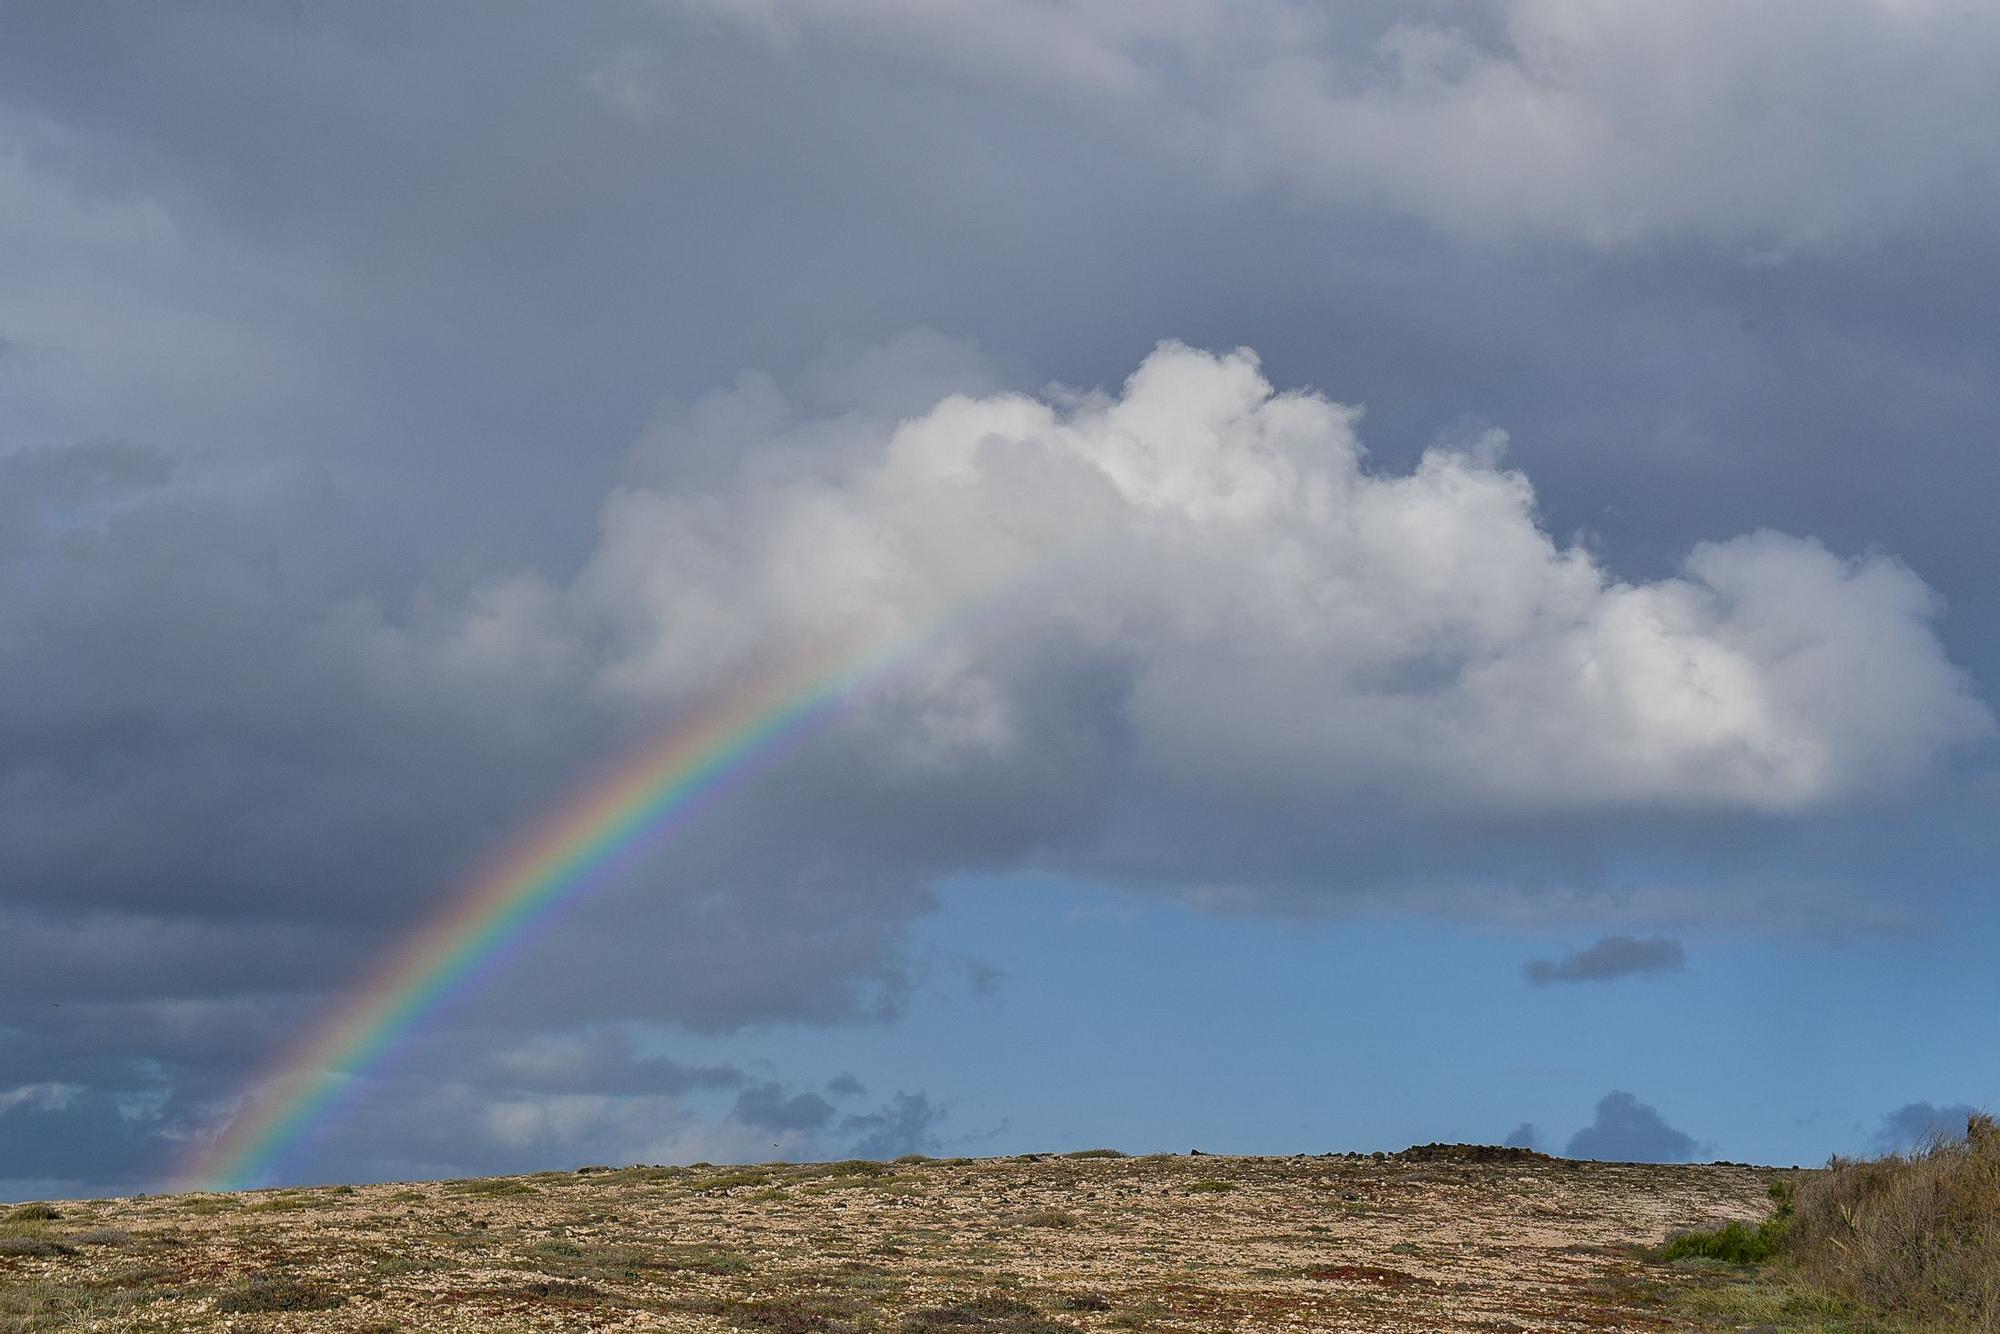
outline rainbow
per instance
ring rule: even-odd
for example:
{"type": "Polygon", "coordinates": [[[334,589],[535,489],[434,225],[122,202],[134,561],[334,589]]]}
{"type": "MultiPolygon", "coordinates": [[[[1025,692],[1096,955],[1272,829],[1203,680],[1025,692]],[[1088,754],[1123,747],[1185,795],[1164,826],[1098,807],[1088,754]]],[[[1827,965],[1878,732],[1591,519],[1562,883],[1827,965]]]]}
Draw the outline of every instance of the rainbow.
{"type": "Polygon", "coordinates": [[[749,682],[636,752],[554,812],[472,878],[294,1047],[216,1138],[201,1147],[180,1178],[189,1189],[241,1189],[268,1176],[282,1155],[356,1083],[355,1076],[382,1058],[447,1000],[469,988],[516,943],[834,718],[845,704],[883,681],[947,626],[943,620],[874,651],[824,653],[749,682]]]}

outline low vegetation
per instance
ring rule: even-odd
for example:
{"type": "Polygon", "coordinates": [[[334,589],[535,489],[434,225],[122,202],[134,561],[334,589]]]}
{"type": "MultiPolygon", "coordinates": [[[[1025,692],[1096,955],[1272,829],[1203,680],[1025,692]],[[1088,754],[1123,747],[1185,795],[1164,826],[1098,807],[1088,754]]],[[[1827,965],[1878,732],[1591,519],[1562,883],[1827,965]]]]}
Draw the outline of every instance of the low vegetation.
{"type": "Polygon", "coordinates": [[[1788,1237],[1793,1223],[1795,1185],[1787,1180],[1771,1183],[1770,1194],[1777,1205],[1771,1217],[1753,1226],[1740,1221],[1732,1221],[1714,1230],[1692,1230],[1671,1237],[1661,1250],[1661,1258],[1671,1262],[1692,1259],[1740,1265],[1764,1264],[1775,1258],[1788,1237]]]}
{"type": "Polygon", "coordinates": [[[1757,1268],[1694,1291],[1683,1300],[1684,1309],[1734,1323],[1755,1320],[1786,1331],[1925,1331],[1931,1334],[1989,1334],[2000,1327],[2000,1127],[1991,1116],[1974,1115],[1963,1137],[1939,1137],[1913,1151],[1864,1160],[1835,1158],[1824,1171],[1804,1174],[1798,1184],[1774,1183],[1775,1210],[1755,1227],[1741,1222],[1675,1235],[1660,1252],[1660,1259],[1757,1268]]]}
{"type": "Polygon", "coordinates": [[[2000,1127],[1991,1116],[1973,1116],[1963,1139],[1938,1139],[1914,1152],[1865,1161],[1839,1160],[1801,1187],[1787,1256],[1805,1282],[1867,1307],[1927,1321],[1931,1329],[2000,1330],[2000,1127]]]}
{"type": "Polygon", "coordinates": [[[323,1284],[297,1276],[264,1274],[252,1277],[220,1293],[215,1300],[214,1309],[223,1313],[256,1313],[290,1311],[321,1311],[334,1309],[344,1304],[344,1296],[323,1284]]]}

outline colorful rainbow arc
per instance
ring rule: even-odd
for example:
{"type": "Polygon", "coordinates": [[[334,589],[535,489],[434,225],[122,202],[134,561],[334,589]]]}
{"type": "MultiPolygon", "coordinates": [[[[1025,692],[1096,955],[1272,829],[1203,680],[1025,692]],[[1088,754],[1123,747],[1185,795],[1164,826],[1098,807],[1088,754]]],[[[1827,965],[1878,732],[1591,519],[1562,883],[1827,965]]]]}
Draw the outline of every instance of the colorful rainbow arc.
{"type": "Polygon", "coordinates": [[[641,750],[567,803],[473,879],[302,1041],[263,1083],[263,1090],[181,1175],[188,1188],[237,1189],[260,1180],[303,1132],[329,1111],[356,1074],[378,1061],[446,1000],[469,987],[519,939],[815,731],[870,687],[879,686],[962,618],[950,617],[874,651],[823,655],[754,681],[641,750]]]}

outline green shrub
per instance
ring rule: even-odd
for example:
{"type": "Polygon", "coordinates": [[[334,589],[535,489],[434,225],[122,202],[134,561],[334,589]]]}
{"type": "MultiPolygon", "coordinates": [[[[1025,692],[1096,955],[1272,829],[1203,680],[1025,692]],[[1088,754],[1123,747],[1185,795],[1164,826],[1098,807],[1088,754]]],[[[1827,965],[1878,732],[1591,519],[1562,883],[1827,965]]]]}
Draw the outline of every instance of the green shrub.
{"type": "Polygon", "coordinates": [[[1784,1234],[1767,1222],[1754,1227],[1740,1222],[1731,1222],[1718,1230],[1686,1232],[1670,1239],[1662,1249],[1661,1258],[1671,1261],[1698,1259],[1734,1264],[1761,1264],[1769,1261],[1779,1252],[1784,1234]]]}
{"type": "Polygon", "coordinates": [[[1689,1231],[1673,1237],[1661,1248],[1660,1258],[1670,1261],[1694,1259],[1741,1265],[1764,1264],[1774,1259],[1783,1248],[1793,1225],[1794,1209],[1794,1187],[1790,1181],[1773,1181],[1767,1188],[1775,1206],[1772,1216],[1754,1227],[1741,1222],[1731,1222],[1719,1229],[1689,1231]]]}
{"type": "Polygon", "coordinates": [[[767,1185],[771,1179],[770,1173],[756,1169],[747,1169],[698,1179],[690,1183],[690,1190],[731,1190],[736,1188],[767,1185]]]}

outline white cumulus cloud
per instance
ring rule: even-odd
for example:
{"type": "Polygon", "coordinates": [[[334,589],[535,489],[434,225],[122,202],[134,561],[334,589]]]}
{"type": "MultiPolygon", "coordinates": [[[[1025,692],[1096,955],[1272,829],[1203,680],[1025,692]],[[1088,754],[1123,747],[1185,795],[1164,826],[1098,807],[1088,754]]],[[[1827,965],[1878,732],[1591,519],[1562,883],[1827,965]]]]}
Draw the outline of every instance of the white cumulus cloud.
{"type": "MultiPolygon", "coordinates": [[[[1991,722],[1932,632],[1938,602],[1918,577],[1888,555],[1840,556],[1810,539],[1763,531],[1695,547],[1672,578],[1623,581],[1586,547],[1558,542],[1539,523],[1530,480],[1504,466],[1502,438],[1431,451],[1408,473],[1372,468],[1357,436],[1358,412],[1314,393],[1275,391],[1248,350],[1217,355],[1169,342],[1148,357],[1118,393],[956,394],[900,416],[839,413],[837,429],[771,400],[768,384],[726,391],[703,411],[762,428],[733,479],[701,491],[635,484],[609,497],[596,553],[561,594],[474,602],[436,648],[453,659],[485,643],[560,643],[542,616],[595,647],[590,686],[604,699],[650,704],[686,699],[828,639],[889,642],[972,600],[993,604],[979,631],[941,644],[870,721],[883,752],[941,766],[1007,768],[1063,729],[1111,732],[1123,782],[1290,788],[1313,799],[1389,791],[1423,804],[1519,813],[1659,805],[1783,812],[1906,784],[1991,722]],[[1110,684],[1077,704],[1052,687],[1051,668],[1110,684]],[[747,392],[763,406],[729,415],[729,399],[747,392]],[[506,635],[473,632],[506,610],[506,635]]],[[[546,648],[532,657],[542,668],[567,656],[546,648]]]]}

